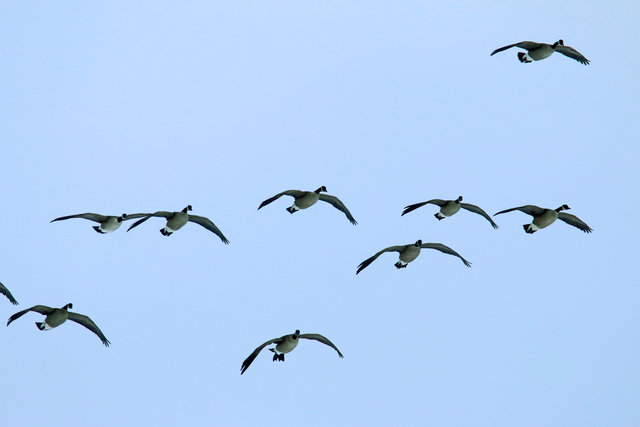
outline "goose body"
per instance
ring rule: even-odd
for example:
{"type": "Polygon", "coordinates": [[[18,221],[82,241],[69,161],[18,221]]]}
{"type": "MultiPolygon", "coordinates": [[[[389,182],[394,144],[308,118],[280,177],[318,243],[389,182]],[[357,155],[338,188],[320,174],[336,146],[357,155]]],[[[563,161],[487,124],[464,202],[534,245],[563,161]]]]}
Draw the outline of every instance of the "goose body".
{"type": "Polygon", "coordinates": [[[85,327],[97,335],[105,346],[109,346],[110,343],[95,323],[87,316],[81,314],[68,311],[72,306],[71,302],[61,308],[53,308],[42,305],[37,305],[14,314],[8,319],[7,326],[12,322],[28,312],[33,311],[42,314],[46,316],[44,322],[35,322],[39,330],[49,330],[59,326],[69,319],[85,327]]]}
{"type": "Polygon", "coordinates": [[[212,221],[205,217],[195,215],[191,215],[187,212],[192,210],[192,206],[190,204],[181,211],[177,212],[160,211],[150,214],[143,214],[143,218],[137,221],[129,227],[128,231],[136,227],[152,217],[161,217],[166,219],[166,225],[159,231],[165,236],[169,236],[184,226],[188,222],[192,222],[200,225],[217,235],[225,244],[229,244],[229,241],[212,221]]]}
{"type": "Polygon", "coordinates": [[[12,304],[17,305],[18,303],[9,290],[1,283],[0,284],[0,294],[1,294],[5,295],[12,304]]]}
{"type": "Polygon", "coordinates": [[[328,190],[323,186],[313,191],[289,190],[281,192],[270,198],[263,201],[258,208],[258,210],[285,195],[293,197],[294,201],[292,205],[285,209],[292,214],[300,210],[306,209],[314,205],[319,200],[329,203],[337,209],[343,212],[347,218],[355,226],[357,222],[346,207],[337,197],[330,195],[320,193],[328,190]]]}
{"type": "Polygon", "coordinates": [[[559,219],[581,230],[586,233],[589,233],[593,231],[590,227],[576,216],[562,212],[571,208],[565,204],[555,209],[542,208],[534,205],[525,205],[504,210],[495,214],[493,216],[518,210],[532,216],[534,220],[529,224],[524,224],[523,227],[526,233],[532,234],[539,230],[547,227],[559,219]]]}
{"type": "Polygon", "coordinates": [[[505,46],[497,49],[492,52],[491,55],[508,49],[514,47],[518,47],[527,50],[527,53],[522,52],[518,52],[518,59],[523,63],[528,63],[541,60],[551,56],[554,52],[558,52],[579,62],[585,65],[589,65],[590,61],[576,50],[574,48],[564,45],[564,41],[562,39],[552,44],[525,41],[505,46]]]}
{"type": "Polygon", "coordinates": [[[478,206],[466,203],[462,203],[463,197],[459,196],[456,200],[452,200],[434,199],[406,206],[401,215],[402,216],[427,204],[433,204],[439,206],[440,210],[434,216],[439,220],[452,216],[459,212],[461,208],[480,215],[487,219],[496,230],[499,226],[494,222],[488,214],[478,206]]]}
{"type": "Polygon", "coordinates": [[[49,222],[53,222],[76,218],[86,219],[100,224],[92,227],[95,231],[101,234],[105,234],[110,233],[120,228],[123,221],[143,217],[147,214],[142,213],[134,214],[128,214],[124,213],[120,216],[104,215],[93,213],[82,213],[73,215],[65,216],[54,219],[49,222]]]}
{"type": "Polygon", "coordinates": [[[267,341],[255,349],[243,363],[241,367],[241,375],[245,372],[258,355],[263,348],[272,344],[276,344],[276,347],[268,349],[274,353],[273,361],[284,361],[284,355],[290,352],[296,348],[299,342],[299,339],[308,339],[318,341],[333,348],[338,354],[340,358],[344,358],[342,354],[334,344],[327,338],[319,334],[300,334],[300,330],[296,330],[295,333],[272,339],[267,341]]]}
{"type": "Polygon", "coordinates": [[[395,263],[396,269],[405,268],[408,264],[416,259],[420,254],[422,249],[426,248],[431,249],[435,249],[449,255],[457,256],[468,268],[472,264],[465,259],[455,251],[447,246],[439,243],[423,243],[421,239],[412,244],[392,246],[382,250],[365,260],[358,266],[356,274],[358,274],[385,252],[399,252],[399,260],[395,263]]]}

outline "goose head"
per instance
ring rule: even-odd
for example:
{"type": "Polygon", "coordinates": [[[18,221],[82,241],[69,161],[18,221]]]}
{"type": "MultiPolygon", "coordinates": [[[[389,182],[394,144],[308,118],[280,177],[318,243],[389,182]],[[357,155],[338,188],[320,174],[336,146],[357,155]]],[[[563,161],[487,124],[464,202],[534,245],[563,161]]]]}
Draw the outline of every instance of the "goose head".
{"type": "Polygon", "coordinates": [[[300,334],[300,330],[296,330],[294,334],[293,333],[293,338],[296,339],[297,339],[300,334]]]}
{"type": "Polygon", "coordinates": [[[69,303],[67,304],[61,309],[65,310],[72,309],[73,307],[72,303],[69,303]]]}
{"type": "Polygon", "coordinates": [[[122,215],[116,218],[117,222],[119,223],[123,221],[123,220],[127,218],[127,214],[125,213],[122,214],[122,215]]]}
{"type": "Polygon", "coordinates": [[[458,204],[463,200],[463,196],[459,196],[455,201],[457,205],[458,204]]]}
{"type": "Polygon", "coordinates": [[[420,239],[418,240],[414,243],[414,246],[419,247],[421,246],[422,242],[422,240],[420,239]]]}
{"type": "Polygon", "coordinates": [[[572,209],[566,204],[564,204],[555,210],[557,211],[555,212],[560,212],[564,210],[568,210],[572,209]]]}
{"type": "Polygon", "coordinates": [[[327,192],[327,190],[325,186],[323,186],[321,187],[316,190],[315,189],[315,193],[319,194],[321,192],[327,192]]]}
{"type": "Polygon", "coordinates": [[[559,40],[552,45],[552,48],[555,49],[559,46],[564,46],[564,43],[562,39],[559,40]]]}
{"type": "Polygon", "coordinates": [[[183,209],[182,212],[187,213],[188,211],[192,211],[192,207],[193,206],[189,205],[183,209]]]}

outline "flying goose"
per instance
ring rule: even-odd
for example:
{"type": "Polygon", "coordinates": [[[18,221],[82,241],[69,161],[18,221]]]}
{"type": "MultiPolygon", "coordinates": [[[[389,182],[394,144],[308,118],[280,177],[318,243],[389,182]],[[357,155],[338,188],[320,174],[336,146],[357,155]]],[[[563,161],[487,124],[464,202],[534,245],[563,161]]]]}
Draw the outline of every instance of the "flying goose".
{"type": "Polygon", "coordinates": [[[126,220],[144,217],[146,214],[142,213],[134,214],[129,214],[124,213],[120,216],[109,216],[93,213],[83,213],[80,214],[65,216],[54,219],[50,222],[65,220],[75,218],[80,218],[89,220],[100,223],[100,225],[91,227],[97,232],[101,234],[104,234],[112,232],[118,229],[123,221],[126,220]]]}
{"type": "Polygon", "coordinates": [[[499,229],[498,225],[494,222],[488,214],[478,206],[466,203],[460,203],[464,197],[460,196],[455,200],[451,200],[433,199],[423,202],[410,205],[405,207],[401,215],[402,216],[427,204],[432,204],[440,206],[440,211],[433,215],[439,220],[452,216],[458,212],[462,208],[478,214],[482,216],[490,222],[494,229],[499,229]]]}
{"type": "Polygon", "coordinates": [[[80,324],[94,333],[99,337],[104,345],[108,347],[111,344],[98,327],[88,316],[68,311],[69,308],[72,308],[72,302],[60,308],[53,308],[42,305],[37,305],[14,314],[8,319],[7,326],[12,322],[31,310],[47,316],[43,322],[35,322],[36,326],[41,330],[48,330],[61,325],[68,319],[80,324]]]}
{"type": "Polygon", "coordinates": [[[268,349],[274,353],[273,361],[285,361],[284,355],[295,349],[298,344],[300,338],[315,340],[331,347],[337,352],[340,358],[344,358],[342,354],[334,344],[327,338],[319,334],[300,334],[300,330],[296,330],[294,334],[285,335],[279,338],[275,338],[267,341],[258,347],[246,358],[241,367],[241,375],[245,372],[263,348],[271,344],[276,344],[275,348],[268,349]]]}
{"type": "Polygon", "coordinates": [[[357,225],[357,222],[346,207],[337,197],[326,194],[319,194],[322,192],[327,192],[326,186],[323,186],[314,191],[288,190],[282,192],[262,202],[258,208],[258,210],[276,200],[282,196],[286,195],[294,197],[294,203],[289,207],[285,209],[292,214],[300,210],[309,208],[319,200],[321,200],[330,204],[345,214],[348,219],[353,225],[357,225]]]}
{"type": "Polygon", "coordinates": [[[364,269],[374,261],[382,254],[386,252],[399,252],[399,261],[395,265],[397,269],[406,268],[408,264],[414,260],[420,255],[421,249],[428,248],[437,250],[447,254],[459,257],[467,267],[471,267],[471,263],[465,259],[455,251],[447,246],[439,243],[423,243],[422,240],[418,240],[413,244],[401,245],[388,247],[380,251],[371,257],[365,260],[358,266],[356,274],[360,273],[364,269]]]}
{"type": "Polygon", "coordinates": [[[565,46],[562,39],[552,44],[540,43],[528,41],[521,42],[505,46],[492,51],[491,56],[497,53],[508,49],[512,47],[518,47],[527,50],[528,53],[518,52],[518,59],[523,63],[528,63],[541,60],[551,56],[554,52],[558,52],[579,62],[585,65],[589,65],[590,61],[576,50],[570,46],[565,46]]]}
{"type": "Polygon", "coordinates": [[[174,232],[180,229],[188,222],[193,222],[200,225],[205,228],[214,233],[226,244],[230,243],[229,241],[212,221],[205,217],[187,214],[192,210],[192,206],[189,205],[179,212],[175,212],[159,211],[152,214],[144,214],[143,218],[137,221],[129,227],[128,231],[136,227],[147,220],[151,217],[162,217],[167,219],[166,226],[159,231],[165,236],[169,236],[174,232]]]}
{"type": "Polygon", "coordinates": [[[12,304],[17,305],[18,305],[18,303],[9,290],[1,283],[0,284],[0,294],[2,294],[6,296],[12,304]]]}
{"type": "Polygon", "coordinates": [[[570,225],[576,227],[586,233],[589,233],[593,231],[590,227],[576,216],[562,212],[564,210],[568,210],[571,208],[565,204],[554,210],[543,208],[533,205],[528,205],[506,209],[495,214],[493,216],[517,210],[518,210],[534,217],[531,224],[524,224],[523,227],[526,233],[532,234],[539,230],[547,227],[558,219],[563,221],[570,225]]]}

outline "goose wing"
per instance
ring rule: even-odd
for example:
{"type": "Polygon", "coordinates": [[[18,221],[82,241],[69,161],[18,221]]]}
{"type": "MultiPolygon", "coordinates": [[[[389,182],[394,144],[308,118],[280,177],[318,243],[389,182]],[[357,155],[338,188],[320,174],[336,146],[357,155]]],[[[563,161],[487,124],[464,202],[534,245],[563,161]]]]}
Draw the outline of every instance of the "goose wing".
{"type": "Polygon", "coordinates": [[[560,53],[581,63],[585,65],[589,65],[590,61],[576,50],[571,47],[562,45],[558,45],[555,50],[560,53]]]}
{"type": "Polygon", "coordinates": [[[50,307],[42,305],[36,305],[32,307],[21,311],[14,314],[8,319],[7,326],[12,322],[25,314],[30,311],[34,311],[44,315],[47,315],[53,312],[54,309],[50,307]]]}
{"type": "Polygon", "coordinates": [[[351,214],[347,208],[337,197],[330,195],[324,194],[320,194],[318,199],[330,204],[336,208],[344,213],[348,219],[353,225],[357,225],[357,222],[351,214]]]}
{"type": "Polygon", "coordinates": [[[585,223],[576,216],[574,215],[563,212],[558,212],[558,219],[562,220],[568,224],[578,228],[586,233],[591,233],[593,230],[585,223]]]}
{"type": "Polygon", "coordinates": [[[99,337],[104,345],[107,347],[111,344],[98,327],[88,316],[73,312],[68,312],[68,320],[71,320],[83,326],[91,331],[99,337]]]}
{"type": "Polygon", "coordinates": [[[95,213],[82,213],[80,214],[70,215],[57,218],[50,221],[51,222],[60,221],[75,218],[81,218],[100,223],[108,219],[108,216],[103,215],[95,213]]]}
{"type": "Polygon", "coordinates": [[[149,218],[154,217],[163,217],[167,219],[171,218],[177,212],[158,211],[157,212],[150,214],[134,214],[137,215],[142,215],[142,218],[137,221],[133,224],[127,229],[127,232],[141,224],[149,219],[149,218]]]}
{"type": "Polygon", "coordinates": [[[125,214],[127,215],[123,217],[123,221],[140,218],[150,215],[147,213],[136,213],[134,214],[125,214]]]}
{"type": "Polygon", "coordinates": [[[526,205],[524,206],[516,207],[504,210],[493,215],[495,216],[501,214],[510,212],[516,210],[518,210],[534,217],[540,215],[544,213],[545,209],[534,205],[526,205]]]}
{"type": "Polygon", "coordinates": [[[407,246],[401,245],[397,245],[399,246],[392,246],[384,249],[380,251],[374,255],[369,258],[365,260],[358,266],[356,274],[360,272],[364,269],[374,261],[382,254],[386,252],[401,252],[407,246]]]}
{"type": "Polygon", "coordinates": [[[490,56],[492,56],[495,54],[511,48],[514,47],[518,47],[526,50],[530,50],[538,48],[544,45],[543,43],[540,43],[528,41],[522,41],[522,42],[511,44],[497,49],[492,52],[490,56]]]}
{"type": "Polygon", "coordinates": [[[279,198],[284,195],[288,195],[293,197],[296,198],[300,197],[305,193],[304,191],[296,190],[287,190],[277,194],[274,196],[263,201],[258,208],[258,210],[267,205],[271,203],[279,198]]]}
{"type": "Polygon", "coordinates": [[[284,340],[285,336],[279,338],[275,338],[267,341],[255,349],[243,362],[241,368],[241,376],[245,372],[261,351],[265,347],[269,345],[274,343],[278,344],[284,340]]]}
{"type": "Polygon", "coordinates": [[[1,283],[0,284],[0,293],[6,296],[12,304],[17,305],[18,303],[9,290],[1,283]]]}
{"type": "Polygon", "coordinates": [[[459,254],[455,251],[449,247],[443,244],[437,243],[425,243],[421,244],[421,248],[426,248],[435,249],[444,253],[451,255],[456,256],[461,259],[464,264],[468,267],[471,267],[471,263],[465,259],[459,254]]]}
{"type": "Polygon", "coordinates": [[[498,226],[491,218],[486,212],[479,207],[475,205],[466,203],[461,203],[461,207],[471,212],[478,214],[482,216],[490,222],[494,229],[498,229],[499,227],[498,226]]]}
{"type": "Polygon", "coordinates": [[[223,243],[227,244],[231,243],[229,241],[212,221],[205,217],[194,215],[189,215],[188,221],[196,223],[200,225],[205,228],[214,233],[221,239],[223,243]]]}
{"type": "Polygon", "coordinates": [[[445,204],[446,204],[446,201],[441,199],[431,199],[431,200],[406,206],[403,211],[401,215],[402,216],[427,204],[433,204],[437,205],[441,207],[445,204]]]}
{"type": "Polygon", "coordinates": [[[319,334],[301,334],[300,333],[299,338],[303,338],[318,341],[334,349],[338,354],[340,358],[344,357],[337,347],[328,339],[325,337],[319,334]]]}

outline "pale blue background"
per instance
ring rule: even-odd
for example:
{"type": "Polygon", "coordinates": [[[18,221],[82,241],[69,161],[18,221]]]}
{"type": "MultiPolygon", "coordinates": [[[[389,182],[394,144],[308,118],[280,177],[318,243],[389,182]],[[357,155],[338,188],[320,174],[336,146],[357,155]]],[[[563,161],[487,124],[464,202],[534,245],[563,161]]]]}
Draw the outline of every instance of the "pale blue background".
{"type": "Polygon", "coordinates": [[[36,304],[60,306],[73,301],[75,311],[90,315],[113,343],[107,350],[93,334],[72,323],[42,334],[32,324],[43,317],[32,312],[0,331],[4,375],[0,395],[1,425],[138,426],[372,425],[495,426],[639,426],[638,198],[640,117],[638,2],[444,2],[334,1],[312,2],[4,2],[0,6],[1,80],[2,280],[22,304],[16,308],[0,298],[0,310],[5,317],[36,304]],[[460,195],[491,213],[528,203],[553,208],[565,203],[595,230],[590,236],[561,222],[530,236],[521,227],[531,219],[520,211],[496,217],[500,230],[468,211],[438,223],[433,216],[437,209],[429,205],[401,218],[403,206],[433,198],[454,198],[460,195]],[[166,239],[158,231],[165,222],[154,218],[133,231],[98,236],[83,219],[49,224],[54,217],[84,212],[114,214],[181,209],[188,204],[215,222],[232,242],[229,246],[193,223],[166,239]],[[320,343],[308,341],[277,365],[266,350],[241,377],[240,364],[258,344],[296,329],[327,335],[345,355],[344,360],[320,343]],[[290,216],[288,196],[257,212],[259,202],[287,188],[311,190],[323,185],[347,205],[360,224],[354,228],[341,213],[325,204],[290,216]],[[356,277],[356,265],[383,247],[419,240],[448,244],[474,264],[470,270],[454,257],[427,250],[404,271],[393,268],[398,255],[386,254],[356,277]],[[515,48],[491,57],[492,49],[525,39],[552,43],[561,37],[593,62],[588,68],[559,54],[532,64],[519,64],[515,48]]]}

